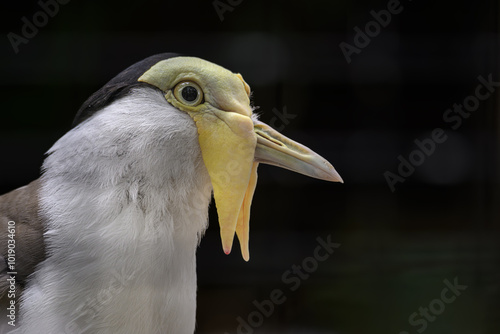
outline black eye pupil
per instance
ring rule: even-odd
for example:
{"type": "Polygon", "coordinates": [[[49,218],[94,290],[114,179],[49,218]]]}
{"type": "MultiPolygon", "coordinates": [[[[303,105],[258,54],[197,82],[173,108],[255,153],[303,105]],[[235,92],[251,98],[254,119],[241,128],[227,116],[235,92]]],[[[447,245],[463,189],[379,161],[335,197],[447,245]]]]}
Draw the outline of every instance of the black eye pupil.
{"type": "Polygon", "coordinates": [[[198,90],[195,88],[191,86],[186,86],[188,87],[183,88],[181,93],[183,98],[187,101],[190,102],[192,102],[196,100],[198,96],[198,90]]]}

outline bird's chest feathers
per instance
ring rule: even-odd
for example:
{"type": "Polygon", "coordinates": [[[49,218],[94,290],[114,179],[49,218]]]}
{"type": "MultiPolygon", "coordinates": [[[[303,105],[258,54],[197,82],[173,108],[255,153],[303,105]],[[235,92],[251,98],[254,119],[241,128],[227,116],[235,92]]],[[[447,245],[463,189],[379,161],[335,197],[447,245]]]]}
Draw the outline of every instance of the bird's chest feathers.
{"type": "Polygon", "coordinates": [[[41,271],[42,286],[56,286],[58,291],[46,291],[47,295],[60,296],[61,303],[54,302],[54,314],[63,314],[79,328],[104,326],[111,329],[102,333],[136,332],[155,333],[159,330],[180,333],[194,326],[196,303],[196,248],[207,223],[207,210],[211,193],[210,184],[202,183],[188,187],[172,183],[164,189],[138,182],[126,183],[104,189],[80,187],[60,187],[54,179],[45,183],[45,194],[52,194],[43,200],[53,206],[46,210],[51,217],[46,238],[52,253],[47,260],[49,271],[41,271]],[[73,309],[69,308],[67,302],[70,295],[74,302],[73,309]],[[167,319],[179,319],[179,323],[172,323],[167,319]],[[57,187],[57,191],[50,191],[50,187],[57,187]],[[185,328],[176,328],[179,324],[185,328]]]}

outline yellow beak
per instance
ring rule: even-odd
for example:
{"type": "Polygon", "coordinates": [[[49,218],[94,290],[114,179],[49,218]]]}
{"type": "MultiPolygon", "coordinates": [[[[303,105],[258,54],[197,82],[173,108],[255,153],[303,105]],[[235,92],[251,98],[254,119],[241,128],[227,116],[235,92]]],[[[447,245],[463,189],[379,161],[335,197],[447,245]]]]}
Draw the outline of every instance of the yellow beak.
{"type": "Polygon", "coordinates": [[[288,138],[261,121],[255,121],[254,128],[257,135],[257,145],[254,160],[258,162],[269,164],[288,169],[311,177],[334,182],[344,182],[333,166],[325,159],[307,147],[296,142],[288,138]]]}
{"type": "Polygon", "coordinates": [[[329,162],[308,148],[284,136],[264,123],[252,119],[248,116],[233,112],[221,112],[216,110],[210,113],[198,114],[191,114],[198,128],[200,146],[204,162],[210,176],[214,191],[214,196],[218,213],[223,250],[226,254],[230,254],[235,232],[238,237],[243,258],[249,261],[249,230],[250,208],[257,181],[257,169],[259,162],[279,166],[315,178],[336,182],[343,182],[340,176],[329,162]]]}

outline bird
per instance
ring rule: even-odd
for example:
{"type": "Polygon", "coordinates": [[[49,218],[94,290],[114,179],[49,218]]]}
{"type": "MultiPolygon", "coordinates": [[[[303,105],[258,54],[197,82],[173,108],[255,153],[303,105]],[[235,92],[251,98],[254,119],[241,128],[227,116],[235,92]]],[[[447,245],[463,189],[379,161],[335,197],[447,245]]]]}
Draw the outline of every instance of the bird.
{"type": "Polygon", "coordinates": [[[132,333],[158,333],[192,334],[195,330],[196,306],[196,251],[208,224],[208,210],[213,197],[217,213],[223,253],[230,254],[236,234],[243,259],[249,261],[249,229],[250,209],[257,181],[257,167],[263,163],[287,169],[315,178],[333,182],[344,182],[335,168],[325,159],[307,147],[286,137],[259,119],[252,102],[252,91],[241,75],[204,59],[172,53],[163,53],[148,57],[125,69],[88,98],[77,112],[71,128],[48,151],[38,179],[0,197],[1,256],[0,295],[5,300],[10,284],[22,292],[12,334],[132,333]],[[15,261],[9,261],[7,229],[14,227],[15,261]]]}

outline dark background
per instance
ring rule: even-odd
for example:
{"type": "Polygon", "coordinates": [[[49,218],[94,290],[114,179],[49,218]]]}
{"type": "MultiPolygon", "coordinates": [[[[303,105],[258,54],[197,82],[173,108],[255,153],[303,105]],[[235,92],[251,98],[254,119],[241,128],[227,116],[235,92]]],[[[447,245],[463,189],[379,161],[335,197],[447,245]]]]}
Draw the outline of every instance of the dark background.
{"type": "Polygon", "coordinates": [[[403,10],[348,63],[339,48],[340,42],[353,43],[355,25],[363,29],[373,18],[369,11],[386,9],[389,1],[263,1],[243,0],[220,19],[211,1],[70,1],[15,53],[7,37],[8,32],[21,33],[23,15],[31,21],[41,7],[35,0],[3,2],[0,19],[1,31],[0,194],[37,179],[44,154],[69,127],[80,104],[92,93],[128,65],[157,52],[177,52],[201,57],[241,73],[251,86],[264,121],[272,122],[286,135],[307,145],[331,161],[344,179],[344,185],[323,182],[269,166],[261,166],[251,219],[251,261],[245,264],[236,246],[230,257],[222,253],[215,210],[211,208],[211,224],[198,252],[198,333],[237,333],[238,316],[247,320],[257,308],[251,302],[266,300],[274,289],[281,289],[287,297],[260,326],[240,333],[423,333],[500,333],[500,265],[499,120],[498,113],[500,94],[495,91],[456,131],[443,121],[445,111],[474,93],[480,75],[500,82],[499,53],[500,4],[495,1],[470,2],[402,1],[403,10]],[[434,128],[445,128],[448,141],[436,146],[435,152],[392,192],[383,176],[386,171],[397,173],[399,154],[406,158],[417,148],[413,140],[427,138],[434,128]],[[313,254],[318,238],[329,237],[341,246],[292,292],[281,275],[313,254]],[[437,306],[446,280],[455,281],[468,288],[425,326],[409,324],[409,316],[421,307],[437,306]],[[275,117],[284,110],[296,117],[283,124],[275,117]]]}

